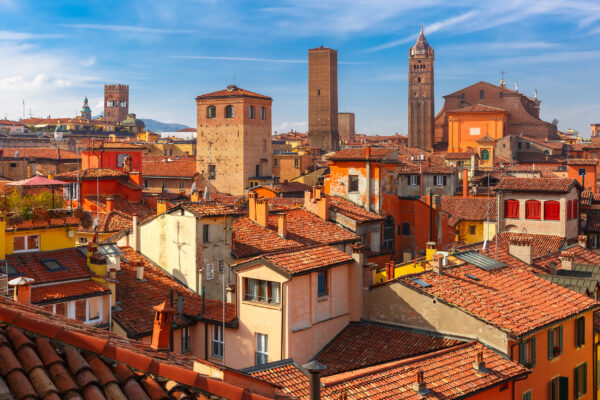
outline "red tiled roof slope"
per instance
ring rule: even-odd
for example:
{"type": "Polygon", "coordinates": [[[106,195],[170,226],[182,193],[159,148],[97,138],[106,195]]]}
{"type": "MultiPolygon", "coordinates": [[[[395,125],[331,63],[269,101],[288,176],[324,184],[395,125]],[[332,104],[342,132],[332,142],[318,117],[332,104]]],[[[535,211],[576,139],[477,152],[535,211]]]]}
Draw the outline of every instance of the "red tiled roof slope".
{"type": "Polygon", "coordinates": [[[364,222],[381,221],[384,219],[381,215],[368,211],[352,202],[342,197],[330,196],[330,209],[346,216],[360,223],[364,222]]]}
{"type": "MultiPolygon", "coordinates": [[[[564,245],[565,240],[562,236],[552,235],[531,234],[507,232],[502,232],[498,234],[498,247],[507,251],[508,251],[511,239],[518,238],[532,239],[531,248],[532,246],[532,258],[540,257],[557,251],[564,245]]],[[[491,241],[495,242],[495,239],[491,241]]]]}
{"type": "Polygon", "coordinates": [[[237,207],[232,206],[228,204],[217,201],[202,201],[200,202],[189,202],[181,203],[182,208],[200,216],[215,216],[234,215],[238,215],[241,213],[237,207]]]}
{"type": "MultiPolygon", "coordinates": [[[[330,160],[366,160],[367,158],[366,154],[367,150],[366,146],[361,148],[350,148],[339,151],[327,157],[330,160]]],[[[371,148],[370,153],[369,160],[376,160],[381,159],[397,150],[393,148],[371,148]]]]}
{"type": "Polygon", "coordinates": [[[299,274],[309,272],[318,269],[341,264],[352,262],[352,257],[346,253],[329,246],[316,247],[266,255],[261,257],[282,268],[291,274],[299,274]]]}
{"type": "Polygon", "coordinates": [[[92,274],[87,265],[87,259],[78,249],[74,248],[60,250],[37,252],[14,253],[6,256],[7,263],[16,269],[20,275],[35,279],[34,285],[39,284],[91,277],[92,274]],[[42,260],[47,260],[50,259],[55,259],[66,269],[54,271],[48,271],[42,260]]]}
{"type": "Polygon", "coordinates": [[[142,162],[143,177],[171,177],[192,178],[197,174],[196,169],[196,164],[195,160],[176,160],[172,161],[154,160],[144,160],[142,162]]]}
{"type": "Polygon", "coordinates": [[[415,356],[462,344],[463,341],[456,340],[396,327],[379,325],[368,323],[351,323],[328,344],[321,351],[314,359],[318,361],[327,367],[321,376],[329,376],[343,372],[415,356]]]}
{"type": "Polygon", "coordinates": [[[126,173],[118,170],[107,168],[87,168],[89,169],[84,169],[62,173],[55,176],[56,179],[64,179],[71,178],[71,179],[79,177],[79,179],[85,179],[108,178],[115,178],[126,177],[129,175],[126,173]]]}
{"type": "Polygon", "coordinates": [[[441,211],[448,213],[452,217],[465,221],[484,221],[488,219],[491,221],[496,221],[496,198],[473,198],[451,197],[443,196],[441,199],[441,203],[440,207],[441,211]]]}
{"type": "Polygon", "coordinates": [[[77,161],[80,157],[78,154],[70,151],[57,148],[24,147],[19,148],[5,147],[2,149],[4,157],[31,157],[44,159],[67,160],[77,161]]]}
{"type": "Polygon", "coordinates": [[[82,281],[63,283],[53,285],[39,286],[34,286],[32,290],[31,302],[36,304],[43,303],[52,302],[74,298],[81,298],[110,293],[110,290],[106,287],[97,282],[89,280],[90,281],[82,281]]]}
{"type": "Polygon", "coordinates": [[[232,85],[226,89],[221,90],[198,96],[197,95],[197,99],[211,98],[228,97],[238,97],[242,96],[257,97],[269,100],[273,100],[270,97],[260,94],[243,89],[239,88],[234,85],[232,85]]]}
{"type": "Polygon", "coordinates": [[[533,192],[565,193],[569,192],[573,186],[578,185],[577,181],[572,178],[524,178],[506,177],[495,187],[496,191],[533,192]]]}

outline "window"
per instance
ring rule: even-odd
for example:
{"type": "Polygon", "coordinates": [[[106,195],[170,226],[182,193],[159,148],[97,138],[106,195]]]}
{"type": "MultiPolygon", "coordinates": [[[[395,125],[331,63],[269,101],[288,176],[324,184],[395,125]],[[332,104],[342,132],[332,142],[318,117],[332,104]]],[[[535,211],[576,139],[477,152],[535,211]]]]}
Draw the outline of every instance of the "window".
{"type": "Polygon", "coordinates": [[[162,187],[161,189],[163,192],[167,190],[167,180],[165,179],[163,179],[162,183],[162,187]]]}
{"type": "Polygon", "coordinates": [[[555,357],[557,357],[562,354],[563,348],[563,327],[559,326],[548,330],[548,359],[551,360],[555,357]]]}
{"type": "Polygon", "coordinates": [[[277,168],[279,166],[278,163],[278,158],[274,158],[273,161],[273,167],[277,168]]]}
{"type": "Polygon", "coordinates": [[[489,160],[489,151],[486,149],[485,149],[481,151],[481,160],[485,161],[489,160]]]}
{"type": "Polygon", "coordinates": [[[169,149],[169,156],[172,156],[173,154],[173,149],[171,149],[173,148],[169,149]]]}
{"type": "Polygon", "coordinates": [[[245,294],[244,299],[248,301],[271,303],[280,304],[280,287],[278,282],[274,282],[248,278],[244,278],[245,284],[245,294]]]}
{"type": "Polygon", "coordinates": [[[249,119],[254,119],[255,112],[254,111],[254,106],[249,106],[249,119]]]}
{"type": "Polygon", "coordinates": [[[224,348],[223,325],[213,325],[212,349],[212,356],[216,358],[223,358],[224,348]]]}
{"type": "Polygon", "coordinates": [[[509,199],[505,200],[504,207],[505,218],[519,218],[519,200],[509,199]]]}
{"type": "Polygon", "coordinates": [[[181,353],[185,353],[189,352],[191,348],[190,344],[191,344],[189,327],[183,327],[181,330],[181,353]]]}
{"type": "Polygon", "coordinates": [[[256,165],[255,168],[255,175],[256,177],[260,177],[261,176],[260,173],[260,165],[256,165]]]}
{"type": "Polygon", "coordinates": [[[585,319],[584,317],[580,317],[575,320],[575,343],[576,347],[580,347],[584,345],[585,343],[585,319]]]}
{"type": "Polygon", "coordinates": [[[522,149],[522,142],[518,142],[518,149],[522,149]]]}
{"type": "Polygon", "coordinates": [[[229,105],[225,107],[225,118],[234,118],[234,107],[233,105],[229,105]]]}
{"type": "Polygon", "coordinates": [[[117,155],[117,167],[119,167],[119,168],[123,167],[124,160],[126,156],[126,154],[121,153],[117,155]]]}
{"type": "Polygon", "coordinates": [[[407,222],[403,222],[402,225],[402,235],[405,236],[410,236],[410,224],[407,222]]]}
{"type": "Polygon", "coordinates": [[[317,89],[317,96],[320,96],[320,89],[317,89]]]}
{"type": "Polygon", "coordinates": [[[501,92],[499,94],[500,99],[501,98],[503,98],[503,94],[505,93],[501,92]]]}
{"type": "Polygon", "coordinates": [[[206,280],[212,280],[214,277],[214,264],[211,263],[206,265],[206,280]]]}
{"type": "Polygon", "coordinates": [[[207,109],[206,117],[207,119],[211,119],[216,117],[216,107],[214,106],[208,106],[207,109]]]}
{"type": "Polygon", "coordinates": [[[474,225],[470,225],[469,228],[469,235],[475,235],[476,233],[476,226],[474,225]]]}
{"type": "Polygon", "coordinates": [[[323,297],[328,295],[328,271],[321,271],[317,273],[318,289],[318,297],[323,297]]]}
{"type": "Polygon", "coordinates": [[[544,219],[547,220],[560,220],[560,203],[557,201],[547,201],[545,202],[544,203],[544,219]]]}
{"type": "Polygon", "coordinates": [[[525,202],[526,208],[526,219],[541,219],[541,205],[540,201],[534,200],[529,200],[525,202]]]}
{"type": "Polygon", "coordinates": [[[147,189],[149,186],[149,181],[148,179],[144,179],[143,184],[144,189],[147,189]]]}
{"type": "Polygon", "coordinates": [[[101,297],[95,297],[87,299],[86,303],[87,307],[86,320],[85,322],[89,323],[100,322],[102,318],[101,315],[102,306],[101,301],[101,297]]]}
{"type": "Polygon", "coordinates": [[[530,142],[526,142],[526,148],[529,149],[530,147],[530,142]]]}
{"type": "Polygon", "coordinates": [[[50,272],[66,270],[68,268],[66,268],[59,263],[56,259],[44,259],[46,260],[41,260],[41,263],[45,266],[47,271],[50,272]]]}
{"type": "Polygon", "coordinates": [[[257,338],[256,353],[256,365],[260,365],[268,363],[268,335],[264,334],[257,333],[256,340],[257,338]]]}
{"type": "Polygon", "coordinates": [[[480,90],[480,94],[479,95],[480,99],[484,99],[484,90],[480,90]]]}
{"type": "Polygon", "coordinates": [[[300,160],[299,158],[295,158],[294,161],[294,167],[297,168],[300,166],[300,160]]]}
{"type": "Polygon", "coordinates": [[[461,93],[461,102],[464,102],[465,100],[465,94],[463,93],[461,93]]]}
{"type": "Polygon", "coordinates": [[[420,185],[420,175],[410,175],[409,181],[409,185],[414,186],[420,185]]]}
{"type": "Polygon", "coordinates": [[[576,199],[572,201],[572,217],[573,219],[577,219],[578,217],[578,203],[576,199]]]}
{"type": "Polygon", "coordinates": [[[214,164],[209,164],[208,167],[208,179],[210,180],[214,180],[216,177],[216,165],[214,164]]]}
{"type": "Polygon", "coordinates": [[[383,246],[388,249],[393,250],[394,248],[394,241],[395,221],[392,215],[387,215],[384,220],[383,233],[383,246]]]}
{"type": "Polygon", "coordinates": [[[266,109],[265,107],[261,107],[261,120],[266,120],[266,109]]]}
{"type": "Polygon", "coordinates": [[[349,175],[348,191],[351,192],[358,192],[359,190],[359,184],[358,175],[349,175]]]}
{"type": "Polygon", "coordinates": [[[209,242],[209,224],[204,224],[203,227],[203,232],[202,239],[204,243],[209,242]]]}
{"type": "Polygon", "coordinates": [[[179,189],[182,190],[186,187],[185,186],[184,180],[180,180],[179,183],[179,189]]]}
{"type": "Polygon", "coordinates": [[[559,376],[551,380],[551,400],[568,400],[569,396],[568,395],[568,378],[559,376]]]}
{"type": "Polygon", "coordinates": [[[163,156],[167,156],[167,149],[164,149],[163,152],[163,156]]]}
{"type": "Polygon", "coordinates": [[[20,275],[20,273],[10,264],[7,263],[9,262],[5,262],[1,264],[0,265],[0,273],[3,274],[8,275],[8,277],[12,277],[20,275]]]}
{"type": "Polygon", "coordinates": [[[421,83],[421,79],[419,76],[417,79],[417,83],[421,83]]]}
{"type": "Polygon", "coordinates": [[[223,260],[219,260],[218,263],[218,269],[219,273],[223,273],[224,271],[224,262],[223,260]]]}
{"type": "Polygon", "coordinates": [[[20,252],[35,251],[39,250],[39,239],[40,239],[39,235],[32,235],[28,236],[17,236],[13,238],[13,252],[20,252]]]}
{"type": "Polygon", "coordinates": [[[435,175],[434,178],[434,184],[437,186],[445,186],[447,182],[447,177],[443,175],[435,175]]]}
{"type": "Polygon", "coordinates": [[[536,341],[535,336],[519,343],[519,363],[520,363],[529,368],[535,367],[536,355],[536,341]]]}
{"type": "Polygon", "coordinates": [[[587,363],[583,363],[578,366],[574,369],[574,396],[576,399],[586,394],[587,392],[587,363]]]}
{"type": "Polygon", "coordinates": [[[531,390],[527,391],[522,394],[522,400],[532,400],[532,394],[531,390]]]}

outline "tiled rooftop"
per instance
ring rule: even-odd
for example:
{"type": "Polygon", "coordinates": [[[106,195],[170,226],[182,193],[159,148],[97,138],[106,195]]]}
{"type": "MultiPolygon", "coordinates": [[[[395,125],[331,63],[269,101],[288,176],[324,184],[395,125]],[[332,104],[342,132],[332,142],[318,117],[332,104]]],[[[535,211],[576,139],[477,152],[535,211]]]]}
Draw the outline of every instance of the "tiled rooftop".
{"type": "Polygon", "coordinates": [[[451,197],[443,196],[441,199],[441,203],[440,207],[441,211],[448,213],[452,217],[461,221],[483,221],[487,220],[494,221],[496,220],[496,198],[473,198],[451,197]]]}
{"type": "MultiPolygon", "coordinates": [[[[350,148],[339,151],[327,157],[330,160],[337,160],[341,161],[346,160],[367,160],[366,154],[367,148],[363,147],[361,148],[350,148]]],[[[369,160],[380,160],[386,158],[386,156],[390,155],[397,150],[393,148],[376,148],[374,147],[370,149],[370,153],[369,160]]]]}
{"type": "Polygon", "coordinates": [[[44,229],[50,228],[71,227],[76,226],[80,223],[80,219],[76,217],[68,217],[64,218],[43,218],[37,219],[27,220],[11,225],[10,224],[10,219],[7,223],[7,227],[6,230],[21,230],[44,229]]]}
{"type": "MultiPolygon", "coordinates": [[[[540,257],[557,251],[564,245],[565,240],[562,236],[552,235],[531,234],[507,232],[502,232],[498,234],[498,247],[508,251],[510,242],[511,239],[518,238],[526,238],[532,240],[531,247],[532,245],[532,258],[540,257]]],[[[495,243],[495,238],[491,241],[495,243]]]]}
{"type": "MultiPolygon", "coordinates": [[[[179,326],[184,326],[195,324],[199,319],[217,322],[223,322],[223,303],[218,301],[205,299],[205,312],[202,316],[202,297],[184,286],[140,254],[129,247],[121,247],[128,262],[121,261],[121,272],[117,273],[116,299],[120,306],[120,310],[112,312],[113,318],[127,333],[129,338],[136,338],[151,335],[153,326],[154,314],[152,307],[170,299],[170,290],[173,289],[175,301],[182,294],[184,301],[183,316],[175,315],[172,321],[179,326]],[[144,282],[136,279],[136,266],[132,263],[141,263],[144,267],[144,282]]],[[[226,323],[232,323],[236,317],[235,304],[226,303],[226,323]]]]}
{"type": "MultiPolygon", "coordinates": [[[[564,247],[574,255],[573,263],[580,264],[600,266],[600,255],[592,250],[580,246],[575,244],[564,247]]],[[[561,264],[560,258],[561,252],[557,251],[550,254],[537,258],[533,262],[533,266],[546,272],[549,271],[551,265],[553,264],[559,268],[561,264]]]]}
{"type": "Polygon", "coordinates": [[[426,272],[414,276],[431,285],[425,288],[408,277],[396,279],[404,285],[444,301],[492,325],[518,336],[525,335],[534,330],[546,325],[591,309],[600,307],[600,303],[596,301],[549,282],[528,271],[509,266],[493,270],[489,272],[470,264],[444,268],[444,273],[426,272]],[[477,277],[479,280],[474,280],[466,275],[477,277]]]}
{"type": "Polygon", "coordinates": [[[115,178],[126,177],[129,175],[126,173],[121,171],[108,168],[88,168],[59,174],[55,176],[55,179],[65,179],[70,180],[79,178],[84,180],[88,179],[105,178],[115,178]]]}
{"type": "Polygon", "coordinates": [[[87,259],[78,249],[74,248],[60,250],[36,252],[32,252],[16,253],[6,256],[7,263],[18,271],[19,275],[35,279],[34,285],[45,283],[64,281],[76,279],[90,278],[92,274],[87,266],[87,259]],[[65,268],[61,270],[49,271],[41,260],[56,260],[65,268]]]}
{"type": "MultiPolygon", "coordinates": [[[[108,212],[103,212],[99,213],[99,218],[98,231],[101,233],[110,233],[119,232],[126,229],[131,229],[132,225],[132,217],[129,215],[122,212],[115,210],[108,212]]],[[[84,228],[80,226],[79,230],[89,232],[94,232],[93,226],[89,226],[88,228],[84,228]]],[[[93,213],[95,218],[96,213],[93,213]]]]}
{"type": "Polygon", "coordinates": [[[305,248],[298,250],[294,250],[278,253],[274,253],[266,255],[260,257],[278,266],[293,275],[305,273],[319,269],[346,263],[352,262],[352,258],[350,255],[330,246],[318,246],[320,247],[305,248]]]}
{"type": "Polygon", "coordinates": [[[88,150],[95,149],[119,149],[140,150],[145,150],[144,146],[132,143],[124,142],[103,141],[101,142],[95,142],[87,148],[88,150]]]}
{"type": "Polygon", "coordinates": [[[106,287],[95,281],[87,280],[89,281],[82,281],[62,283],[42,286],[33,286],[32,291],[31,300],[33,304],[50,303],[61,301],[67,301],[73,299],[97,296],[110,293],[110,290],[106,287]]]}
{"type": "Polygon", "coordinates": [[[381,215],[368,211],[352,202],[342,197],[330,196],[330,209],[346,216],[360,223],[377,221],[381,221],[384,219],[381,215]]]}
{"type": "Polygon", "coordinates": [[[186,202],[179,204],[182,208],[198,216],[214,216],[237,215],[241,214],[239,208],[221,202],[215,201],[201,201],[199,202],[186,202]]]}
{"type": "Polygon", "coordinates": [[[198,96],[197,99],[213,98],[230,97],[240,97],[245,96],[262,98],[263,99],[272,100],[270,97],[260,94],[243,89],[239,88],[235,85],[231,85],[232,87],[230,91],[229,88],[218,91],[205,94],[198,96]]]}
{"type": "Polygon", "coordinates": [[[171,177],[175,178],[179,177],[184,178],[192,178],[197,174],[196,169],[196,164],[195,160],[175,160],[171,161],[157,160],[148,160],[144,159],[142,162],[143,177],[171,177]]]}
{"type": "Polygon", "coordinates": [[[478,104],[471,105],[447,111],[447,113],[467,113],[471,112],[480,113],[486,112],[491,113],[509,113],[505,109],[493,107],[478,103],[478,104]]]}
{"type": "Polygon", "coordinates": [[[278,215],[272,215],[268,216],[268,228],[262,226],[246,217],[239,218],[233,222],[234,234],[233,252],[239,259],[277,251],[296,249],[307,245],[334,244],[359,240],[357,236],[331,222],[326,221],[303,209],[286,210],[287,238],[280,238],[277,233],[278,225],[278,215]]]}
{"type": "Polygon", "coordinates": [[[67,160],[72,160],[74,162],[80,158],[78,154],[70,151],[57,148],[26,147],[16,148],[11,148],[5,147],[2,149],[4,157],[21,157],[30,158],[30,157],[42,159],[67,160]]]}
{"type": "Polygon", "coordinates": [[[519,178],[509,177],[504,179],[494,188],[498,191],[529,192],[567,193],[576,185],[578,185],[577,181],[572,178],[519,178]]]}
{"type": "MultiPolygon", "coordinates": [[[[20,304],[0,296],[0,381],[0,397],[13,398],[17,400],[32,399],[139,399],[152,400],[175,399],[180,400],[184,398],[206,400],[210,393],[229,399],[243,399],[266,400],[267,398],[230,383],[193,372],[194,359],[169,352],[152,350],[147,344],[125,339],[115,334],[59,316],[50,314],[38,307],[20,304]]],[[[242,383],[252,378],[243,378],[242,383]]],[[[215,367],[211,364],[207,364],[211,368],[215,367]]]]}
{"type": "Polygon", "coordinates": [[[301,192],[303,197],[305,191],[311,190],[311,186],[298,182],[290,181],[286,181],[288,182],[283,182],[277,183],[270,185],[260,186],[268,190],[270,190],[277,194],[301,192]]]}
{"type": "Polygon", "coordinates": [[[397,327],[364,322],[352,323],[343,330],[313,358],[328,368],[321,375],[328,376],[348,371],[411,357],[458,345],[465,342],[440,336],[397,327]]]}

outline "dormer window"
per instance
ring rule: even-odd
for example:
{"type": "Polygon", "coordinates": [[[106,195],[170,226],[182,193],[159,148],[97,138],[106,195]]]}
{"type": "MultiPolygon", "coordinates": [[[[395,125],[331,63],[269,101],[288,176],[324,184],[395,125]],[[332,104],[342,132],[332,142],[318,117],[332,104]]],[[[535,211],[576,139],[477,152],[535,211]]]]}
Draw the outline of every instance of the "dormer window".
{"type": "Polygon", "coordinates": [[[227,105],[225,109],[225,118],[234,118],[234,106],[232,105],[227,105]]]}

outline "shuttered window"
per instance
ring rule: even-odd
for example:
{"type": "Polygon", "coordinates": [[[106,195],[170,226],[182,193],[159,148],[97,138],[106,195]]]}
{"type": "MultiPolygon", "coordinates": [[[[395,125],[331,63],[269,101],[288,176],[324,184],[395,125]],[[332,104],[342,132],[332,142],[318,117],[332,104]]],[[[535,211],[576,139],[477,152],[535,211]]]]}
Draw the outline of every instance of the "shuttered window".
{"type": "Polygon", "coordinates": [[[528,200],[530,201],[526,201],[526,219],[541,219],[541,205],[540,201],[534,200],[528,200]]]}
{"type": "Polygon", "coordinates": [[[548,360],[552,360],[554,357],[558,357],[562,353],[563,349],[563,327],[559,326],[548,330],[548,360]]]}
{"type": "Polygon", "coordinates": [[[587,363],[584,363],[574,368],[574,398],[576,399],[586,394],[587,392],[587,363]]]}
{"type": "Polygon", "coordinates": [[[529,368],[534,368],[536,361],[536,338],[532,337],[519,343],[519,363],[529,368]]]}
{"type": "Polygon", "coordinates": [[[509,199],[505,201],[504,205],[505,209],[505,217],[508,218],[519,218],[519,200],[509,199]]]}
{"type": "Polygon", "coordinates": [[[585,344],[585,319],[584,317],[580,317],[575,320],[575,343],[576,347],[579,347],[585,344]]]}
{"type": "Polygon", "coordinates": [[[544,219],[547,220],[560,220],[560,203],[557,201],[546,201],[544,204],[544,219]]]}

